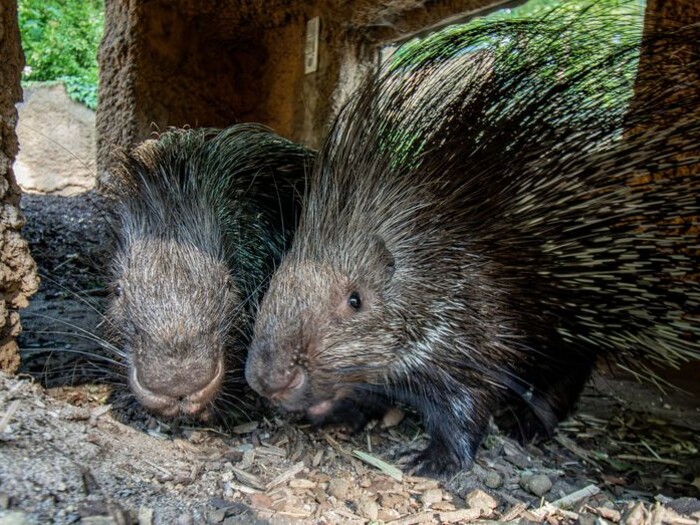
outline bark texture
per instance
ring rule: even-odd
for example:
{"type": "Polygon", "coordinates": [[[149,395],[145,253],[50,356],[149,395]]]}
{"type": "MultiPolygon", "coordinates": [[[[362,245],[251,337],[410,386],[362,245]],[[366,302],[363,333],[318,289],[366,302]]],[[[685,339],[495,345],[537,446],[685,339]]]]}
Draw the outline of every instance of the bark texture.
{"type": "Polygon", "coordinates": [[[35,262],[32,258],[27,244],[20,232],[24,219],[19,208],[20,190],[16,183],[12,166],[18,150],[18,144],[16,132],[17,114],[15,103],[21,100],[20,74],[24,64],[19,35],[16,0],[0,2],[0,88],[0,207],[0,250],[1,254],[0,267],[0,370],[15,372],[19,365],[19,353],[15,339],[21,330],[18,309],[28,305],[28,298],[38,289],[38,280],[35,262]]]}

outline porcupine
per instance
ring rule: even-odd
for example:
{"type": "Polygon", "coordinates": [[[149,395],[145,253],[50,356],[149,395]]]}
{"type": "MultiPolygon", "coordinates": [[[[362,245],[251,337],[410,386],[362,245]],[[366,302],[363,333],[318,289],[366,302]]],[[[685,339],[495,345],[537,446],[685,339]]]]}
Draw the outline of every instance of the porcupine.
{"type": "Polygon", "coordinates": [[[109,319],[128,359],[129,385],[140,403],[162,416],[186,415],[209,419],[213,404],[227,380],[244,385],[242,370],[253,312],[274,267],[287,247],[297,222],[307,169],[313,153],[259,125],[240,124],[224,129],[173,129],[162,134],[157,140],[147,140],[128,154],[121,155],[110,193],[117,198],[118,242],[114,265],[114,293],[109,310],[109,319]]]}
{"type": "MultiPolygon", "coordinates": [[[[675,173],[669,177],[655,177],[659,171],[682,166],[698,169],[700,85],[687,81],[682,67],[651,71],[636,86],[634,73],[639,55],[666,53],[687,42],[698,42],[697,26],[632,43],[600,42],[606,17],[595,12],[572,19],[549,16],[537,21],[496,22],[450,34],[404,52],[371,78],[339,115],[316,161],[297,234],[260,305],[246,367],[246,379],[255,390],[287,410],[303,411],[315,422],[381,408],[388,402],[406,403],[419,411],[431,439],[426,449],[410,458],[409,466],[419,474],[443,476],[471,466],[492,415],[501,414],[500,425],[523,439],[546,434],[572,409],[598,358],[610,357],[627,365],[674,364],[700,356],[700,286],[696,281],[700,177],[675,173]],[[632,184],[636,176],[649,179],[645,185],[632,184]]],[[[633,41],[634,29],[619,29],[633,41]]]]}

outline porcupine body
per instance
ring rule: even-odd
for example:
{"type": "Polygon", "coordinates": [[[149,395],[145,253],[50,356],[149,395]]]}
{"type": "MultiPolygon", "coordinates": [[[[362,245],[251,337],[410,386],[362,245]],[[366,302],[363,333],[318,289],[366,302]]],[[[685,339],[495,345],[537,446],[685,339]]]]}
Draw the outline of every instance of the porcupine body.
{"type": "Polygon", "coordinates": [[[143,405],[160,415],[209,417],[224,384],[242,382],[242,368],[253,312],[268,282],[270,274],[288,246],[297,221],[306,170],[312,160],[311,152],[258,125],[240,124],[224,129],[175,129],[165,132],[156,140],[148,140],[121,158],[112,186],[116,209],[118,244],[114,264],[114,292],[108,317],[129,361],[129,382],[132,392],[143,405]]]}
{"type": "Polygon", "coordinates": [[[407,51],[371,79],[338,117],[315,166],[299,230],[260,307],[245,373],[251,387],[286,409],[303,411],[314,421],[375,408],[389,401],[410,404],[419,411],[432,441],[412,462],[419,473],[440,476],[470,466],[492,415],[497,414],[507,431],[525,438],[548,433],[571,410],[596,361],[603,356],[643,368],[653,362],[675,364],[700,355],[700,285],[696,280],[700,177],[687,174],[698,167],[700,84],[688,82],[684,68],[649,71],[641,84],[633,76],[640,53],[671,54],[677,44],[698,40],[697,26],[640,43],[616,46],[599,42],[605,16],[560,20],[551,16],[535,22],[493,23],[436,40],[429,46],[407,51]],[[586,46],[569,38],[576,24],[586,24],[586,46]],[[656,174],[679,166],[669,178],[656,174]]]}

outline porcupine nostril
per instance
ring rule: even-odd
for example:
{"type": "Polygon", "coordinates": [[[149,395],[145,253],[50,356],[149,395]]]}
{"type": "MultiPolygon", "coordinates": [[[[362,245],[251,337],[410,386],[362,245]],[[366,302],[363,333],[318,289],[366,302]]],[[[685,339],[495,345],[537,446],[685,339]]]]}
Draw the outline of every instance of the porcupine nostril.
{"type": "Polygon", "coordinates": [[[279,387],[270,389],[269,398],[274,401],[285,401],[297,391],[302,388],[306,381],[306,375],[304,371],[300,366],[295,366],[289,373],[284,375],[280,383],[282,383],[279,387]]]}

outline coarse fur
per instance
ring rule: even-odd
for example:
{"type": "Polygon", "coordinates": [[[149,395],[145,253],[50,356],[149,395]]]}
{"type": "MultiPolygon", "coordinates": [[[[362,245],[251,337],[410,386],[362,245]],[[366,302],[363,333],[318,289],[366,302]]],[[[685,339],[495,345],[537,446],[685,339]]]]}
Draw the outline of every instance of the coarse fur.
{"type": "MultiPolygon", "coordinates": [[[[412,462],[420,474],[443,476],[471,466],[492,414],[507,431],[524,438],[548,434],[573,406],[598,357],[606,356],[643,369],[653,362],[675,365],[700,355],[700,285],[691,278],[697,271],[697,219],[700,214],[700,177],[687,174],[698,167],[700,85],[680,67],[649,74],[635,86],[634,70],[640,53],[668,53],[700,38],[697,25],[640,44],[596,46],[605,16],[560,20],[555,15],[533,22],[493,23],[434,41],[433,47],[406,52],[372,78],[338,117],[315,165],[298,232],[260,306],[246,367],[246,377],[253,388],[288,410],[300,410],[319,423],[342,407],[345,417],[389,401],[412,404],[422,416],[432,442],[412,462]],[[586,24],[589,47],[573,59],[563,56],[580,43],[566,41],[574,24],[586,24]],[[670,178],[654,175],[678,167],[670,178]],[[632,184],[639,177],[647,177],[645,185],[632,184]]],[[[698,71],[697,56],[687,68],[698,71]]]]}
{"type": "Polygon", "coordinates": [[[242,124],[223,129],[174,129],[144,143],[122,158],[113,182],[119,238],[114,264],[114,294],[108,314],[129,361],[129,383],[134,394],[144,406],[163,416],[188,415],[207,419],[225,381],[240,379],[252,315],[273,270],[289,244],[297,222],[307,167],[312,163],[312,153],[258,125],[242,124]]]}

